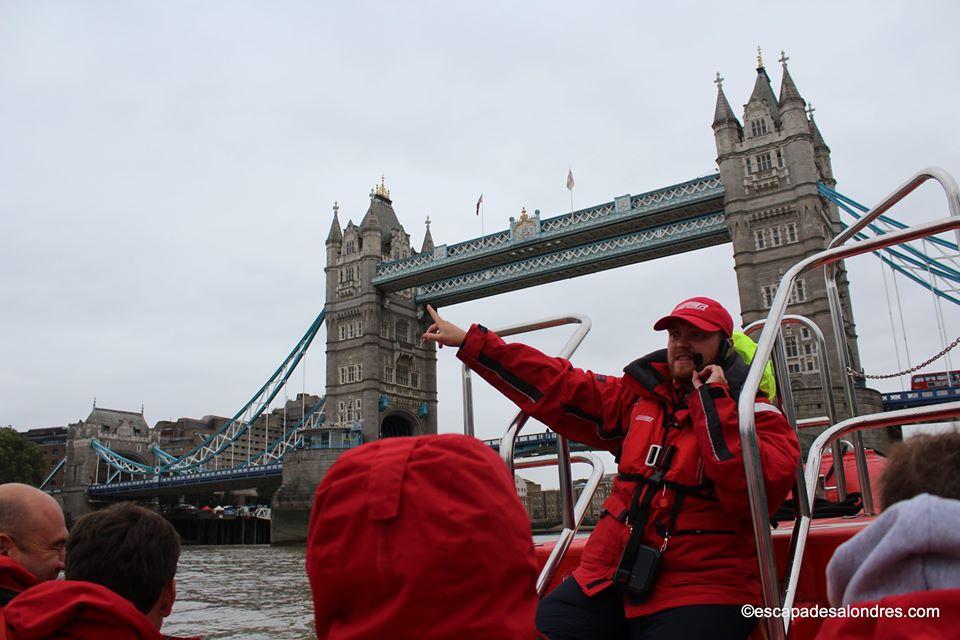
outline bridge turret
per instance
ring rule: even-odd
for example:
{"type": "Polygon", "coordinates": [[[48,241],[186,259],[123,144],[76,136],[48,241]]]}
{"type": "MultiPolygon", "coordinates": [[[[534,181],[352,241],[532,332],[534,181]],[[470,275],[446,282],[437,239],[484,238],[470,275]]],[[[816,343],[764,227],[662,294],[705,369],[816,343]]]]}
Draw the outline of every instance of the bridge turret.
{"type": "Polygon", "coordinates": [[[744,124],[750,127],[751,136],[765,135],[769,130],[780,130],[782,123],[777,99],[773,92],[770,79],[766,72],[762,59],[760,48],[758,46],[757,65],[757,75],[753,91],[745,107],[744,124]]]}
{"type": "Polygon", "coordinates": [[[821,178],[825,183],[832,187],[836,185],[832,170],[832,165],[830,157],[830,149],[827,145],[815,121],[813,114],[815,110],[811,104],[806,110],[806,114],[809,119],[809,126],[812,133],[814,145],[814,153],[816,165],[821,178]]]}
{"type": "Polygon", "coordinates": [[[805,112],[806,103],[800,94],[789,72],[787,65],[788,58],[785,53],[781,50],[782,79],[778,106],[781,116],[784,133],[789,136],[798,134],[809,135],[810,129],[805,112]]]}
{"type": "Polygon", "coordinates": [[[434,249],[434,242],[431,235],[430,226],[431,222],[429,217],[427,217],[425,222],[426,226],[425,236],[422,244],[420,252],[423,253],[432,253],[434,249]]]}
{"type": "Polygon", "coordinates": [[[715,82],[718,88],[714,119],[712,126],[718,151],[721,155],[735,150],[735,145],[742,141],[743,135],[742,126],[733,111],[724,93],[722,85],[723,79],[717,71],[715,82]]]}

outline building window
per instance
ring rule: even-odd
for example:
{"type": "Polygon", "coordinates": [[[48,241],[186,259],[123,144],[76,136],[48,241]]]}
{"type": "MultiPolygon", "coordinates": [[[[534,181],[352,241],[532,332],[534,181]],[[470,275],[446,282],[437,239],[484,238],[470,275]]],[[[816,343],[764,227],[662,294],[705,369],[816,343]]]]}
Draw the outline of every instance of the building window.
{"type": "Polygon", "coordinates": [[[819,371],[819,363],[818,358],[815,354],[810,356],[805,356],[800,359],[801,369],[806,373],[814,373],[819,371]]]}
{"type": "Polygon", "coordinates": [[[345,244],[345,254],[352,254],[356,252],[356,244],[352,239],[345,244]]]}
{"type": "Polygon", "coordinates": [[[766,120],[762,118],[751,121],[751,128],[752,136],[754,137],[766,134],[768,131],[766,120]]]}
{"type": "Polygon", "coordinates": [[[338,376],[340,384],[348,384],[362,380],[362,364],[358,364],[354,365],[349,365],[338,368],[338,376]]]}
{"type": "Polygon", "coordinates": [[[385,382],[394,383],[394,367],[387,365],[384,368],[384,374],[385,382]]]}
{"type": "Polygon", "coordinates": [[[765,153],[757,155],[758,171],[765,171],[771,169],[771,159],[769,153],[765,153]]]}
{"type": "Polygon", "coordinates": [[[798,374],[802,371],[799,362],[792,362],[788,364],[788,369],[790,373],[794,373],[798,374]]]}
{"type": "Polygon", "coordinates": [[[746,161],[746,171],[748,175],[753,173],[752,162],[751,158],[747,156],[746,161]]]}
{"type": "Polygon", "coordinates": [[[798,239],[796,223],[791,222],[784,226],[787,242],[790,243],[794,243],[798,242],[798,239]]]}
{"type": "Polygon", "coordinates": [[[765,248],[765,234],[763,230],[754,230],[755,245],[757,250],[761,250],[765,248]]]}
{"type": "Polygon", "coordinates": [[[410,374],[411,387],[415,388],[419,388],[419,373],[416,371],[412,371],[410,374]]]}
{"type": "Polygon", "coordinates": [[[763,302],[765,308],[770,308],[771,306],[777,291],[777,287],[776,283],[771,285],[765,285],[761,287],[763,302]]]}
{"type": "Polygon", "coordinates": [[[380,337],[386,339],[390,339],[389,330],[389,322],[386,320],[381,320],[380,325],[380,337]]]}
{"type": "Polygon", "coordinates": [[[802,339],[806,341],[811,339],[811,333],[808,327],[801,327],[800,330],[800,335],[802,339]]]}
{"type": "Polygon", "coordinates": [[[403,386],[409,386],[409,369],[406,367],[398,366],[396,369],[396,384],[403,386]]]}
{"type": "Polygon", "coordinates": [[[338,404],[338,419],[337,421],[341,423],[347,421],[346,413],[345,402],[341,401],[338,404]]]}
{"type": "Polygon", "coordinates": [[[798,345],[797,341],[795,337],[790,337],[785,340],[785,346],[786,354],[788,358],[795,358],[799,356],[799,352],[798,345]]]}
{"type": "Polygon", "coordinates": [[[793,304],[805,302],[807,298],[806,293],[804,280],[802,278],[795,281],[788,304],[793,304]]]}
{"type": "Polygon", "coordinates": [[[403,320],[397,320],[394,327],[395,333],[395,339],[400,342],[406,344],[410,344],[409,335],[409,330],[408,323],[403,320]]]}
{"type": "Polygon", "coordinates": [[[770,243],[772,247],[777,247],[783,245],[782,238],[781,229],[778,225],[769,229],[770,235],[770,243]]]}
{"type": "Polygon", "coordinates": [[[776,152],[777,166],[781,168],[784,166],[782,151],[779,149],[777,149],[776,152]]]}

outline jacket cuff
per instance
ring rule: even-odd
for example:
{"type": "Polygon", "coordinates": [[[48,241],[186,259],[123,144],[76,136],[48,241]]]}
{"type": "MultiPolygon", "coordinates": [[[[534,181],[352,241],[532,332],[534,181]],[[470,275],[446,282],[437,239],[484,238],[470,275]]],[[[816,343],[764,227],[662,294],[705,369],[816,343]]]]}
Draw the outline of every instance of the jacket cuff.
{"type": "Polygon", "coordinates": [[[472,324],[458,350],[457,357],[464,362],[476,362],[483,348],[488,330],[480,324],[472,324]]]}

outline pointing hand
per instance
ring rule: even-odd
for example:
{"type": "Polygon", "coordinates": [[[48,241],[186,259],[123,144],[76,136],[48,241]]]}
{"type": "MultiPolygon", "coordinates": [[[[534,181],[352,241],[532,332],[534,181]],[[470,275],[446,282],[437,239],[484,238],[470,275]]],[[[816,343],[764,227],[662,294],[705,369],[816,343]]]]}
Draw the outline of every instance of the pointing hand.
{"type": "Polygon", "coordinates": [[[432,306],[428,305],[427,310],[434,322],[428,328],[421,338],[425,341],[432,341],[436,342],[441,346],[452,346],[459,347],[463,342],[466,332],[452,323],[443,319],[432,306]]]}

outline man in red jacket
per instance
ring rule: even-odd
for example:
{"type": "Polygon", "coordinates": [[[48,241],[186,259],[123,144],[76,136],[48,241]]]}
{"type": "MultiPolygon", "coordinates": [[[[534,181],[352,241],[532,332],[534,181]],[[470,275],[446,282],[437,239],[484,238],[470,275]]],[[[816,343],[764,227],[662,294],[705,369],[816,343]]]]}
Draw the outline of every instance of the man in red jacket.
{"type": "Polygon", "coordinates": [[[64,555],[67,536],[63,513],[57,502],[49,495],[31,486],[17,483],[0,484],[0,609],[20,592],[43,581],[55,580],[64,566],[64,555]]]}
{"type": "MultiPolygon", "coordinates": [[[[683,301],[653,326],[655,330],[668,330],[667,347],[626,365],[623,377],[605,376],[574,368],[571,363],[518,343],[508,344],[479,324],[464,332],[428,307],[434,321],[422,338],[459,348],[458,357],[533,417],[569,438],[615,454],[619,473],[603,514],[584,551],[579,568],[541,603],[537,618],[538,630],[551,640],[683,637],[746,638],[756,621],[740,615],[741,604],[760,604],[760,587],[739,435],[737,402],[748,368],[730,344],[734,324],[729,313],[713,299],[698,297],[683,301]]],[[[787,496],[795,477],[799,454],[797,435],[776,406],[760,395],[756,399],[756,423],[770,512],[787,496]]]]}

